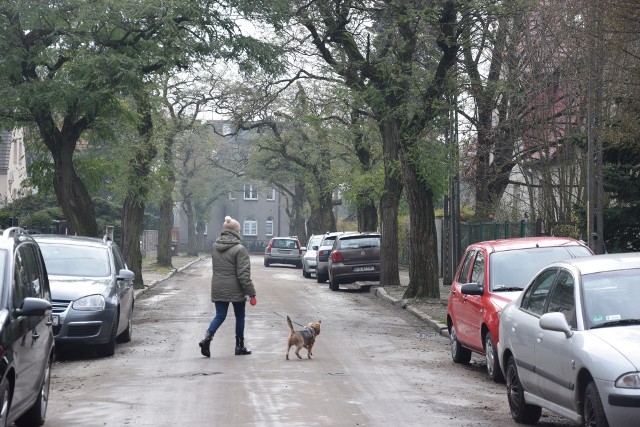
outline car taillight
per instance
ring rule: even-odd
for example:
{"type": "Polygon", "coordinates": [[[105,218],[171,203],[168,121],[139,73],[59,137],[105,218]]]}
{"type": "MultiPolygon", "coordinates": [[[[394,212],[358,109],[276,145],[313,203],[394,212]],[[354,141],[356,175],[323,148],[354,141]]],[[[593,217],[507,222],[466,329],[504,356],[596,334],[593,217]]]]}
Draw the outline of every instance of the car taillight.
{"type": "Polygon", "coordinates": [[[271,252],[271,246],[267,246],[266,251],[269,255],[271,252]]]}
{"type": "Polygon", "coordinates": [[[343,257],[341,253],[337,251],[333,251],[335,252],[332,252],[331,257],[332,262],[337,263],[337,262],[341,262],[343,261],[343,257]]]}

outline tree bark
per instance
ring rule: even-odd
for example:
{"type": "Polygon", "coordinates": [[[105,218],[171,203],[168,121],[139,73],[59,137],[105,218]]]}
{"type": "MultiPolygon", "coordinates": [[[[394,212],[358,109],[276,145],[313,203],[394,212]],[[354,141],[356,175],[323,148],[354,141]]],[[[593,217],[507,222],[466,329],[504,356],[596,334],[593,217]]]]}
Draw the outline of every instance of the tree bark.
{"type": "Polygon", "coordinates": [[[173,211],[174,203],[172,194],[175,181],[173,146],[174,140],[172,136],[164,139],[165,144],[163,158],[164,166],[167,171],[167,177],[160,207],[160,212],[158,236],[157,259],[158,266],[172,267],[172,253],[171,249],[173,221],[173,211]]]}
{"type": "Polygon", "coordinates": [[[173,199],[170,194],[165,194],[160,206],[160,212],[158,236],[157,263],[159,266],[172,267],[172,255],[171,251],[173,218],[173,199]]]}
{"type": "Polygon", "coordinates": [[[398,134],[397,124],[393,121],[388,120],[381,123],[380,127],[383,144],[385,178],[384,191],[380,201],[381,229],[380,270],[380,283],[384,286],[400,286],[399,272],[398,246],[398,209],[403,186],[399,170],[397,143],[396,139],[398,134]]]}
{"type": "Polygon", "coordinates": [[[129,175],[127,195],[124,202],[122,220],[122,249],[129,269],[135,273],[134,287],[139,288],[145,287],[142,276],[142,256],[140,248],[140,237],[142,233],[145,205],[145,201],[149,191],[149,181],[148,177],[151,171],[151,163],[157,154],[157,149],[152,140],[152,130],[151,105],[147,94],[142,87],[135,95],[135,99],[137,106],[137,111],[140,118],[138,124],[139,144],[131,146],[132,152],[132,157],[129,163],[129,175]]]}
{"type": "Polygon", "coordinates": [[[71,234],[75,234],[84,236],[99,237],[93,202],[84,184],[77,174],[73,162],[73,156],[79,137],[88,125],[86,120],[82,120],[75,123],[69,119],[63,120],[62,128],[58,129],[53,118],[48,112],[31,110],[44,143],[52,156],[54,164],[53,186],[59,204],[68,223],[71,234]]]}
{"type": "Polygon", "coordinates": [[[440,298],[437,240],[433,199],[433,192],[420,182],[417,173],[410,163],[405,161],[403,165],[403,171],[404,179],[407,190],[406,194],[409,206],[411,223],[410,244],[410,266],[409,270],[410,282],[403,298],[440,298]]]}

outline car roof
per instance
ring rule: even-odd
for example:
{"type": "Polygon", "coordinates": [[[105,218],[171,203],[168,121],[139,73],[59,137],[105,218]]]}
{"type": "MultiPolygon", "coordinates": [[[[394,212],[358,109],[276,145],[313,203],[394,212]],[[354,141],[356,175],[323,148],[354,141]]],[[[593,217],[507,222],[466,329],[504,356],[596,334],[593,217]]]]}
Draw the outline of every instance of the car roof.
{"type": "Polygon", "coordinates": [[[490,252],[494,252],[541,247],[572,246],[586,246],[585,244],[572,238],[560,237],[554,237],[543,236],[539,237],[529,237],[515,238],[491,240],[474,243],[469,245],[469,248],[476,247],[484,247],[490,252]]]}
{"type": "Polygon", "coordinates": [[[65,235],[49,234],[39,234],[32,237],[39,243],[59,243],[83,246],[109,246],[112,241],[105,238],[101,239],[93,237],[65,235]]]}
{"type": "Polygon", "coordinates": [[[369,237],[367,236],[376,237],[380,237],[380,234],[376,232],[350,232],[339,236],[337,236],[337,239],[349,238],[360,237],[369,237]]]}
{"type": "Polygon", "coordinates": [[[551,266],[557,265],[564,266],[568,265],[574,267],[582,274],[591,274],[593,273],[620,270],[635,269],[640,269],[640,253],[621,253],[619,254],[609,254],[597,255],[590,257],[580,257],[562,261],[551,264],[551,266]]]}

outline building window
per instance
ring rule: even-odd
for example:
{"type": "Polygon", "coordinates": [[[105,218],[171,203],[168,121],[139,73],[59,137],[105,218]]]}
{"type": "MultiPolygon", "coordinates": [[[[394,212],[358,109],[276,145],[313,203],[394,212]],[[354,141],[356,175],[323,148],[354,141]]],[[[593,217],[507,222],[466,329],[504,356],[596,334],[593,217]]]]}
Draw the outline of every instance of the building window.
{"type": "Polygon", "coordinates": [[[268,236],[273,236],[273,218],[269,217],[266,222],[265,225],[265,235],[268,236]]]}
{"type": "Polygon", "coordinates": [[[244,187],[244,200],[258,200],[258,195],[257,188],[254,186],[250,184],[245,184],[244,187]]]}
{"type": "Polygon", "coordinates": [[[248,236],[257,236],[257,221],[253,218],[248,218],[244,220],[243,229],[243,235],[248,236]]]}
{"type": "Polygon", "coordinates": [[[268,191],[267,194],[267,200],[270,201],[274,201],[275,199],[275,189],[273,188],[268,191]]]}

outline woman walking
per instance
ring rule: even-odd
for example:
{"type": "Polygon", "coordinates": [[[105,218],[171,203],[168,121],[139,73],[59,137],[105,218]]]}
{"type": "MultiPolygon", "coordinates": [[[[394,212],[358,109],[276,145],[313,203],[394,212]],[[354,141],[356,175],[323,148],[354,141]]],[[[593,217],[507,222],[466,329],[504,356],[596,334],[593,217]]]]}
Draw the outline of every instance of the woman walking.
{"type": "Polygon", "coordinates": [[[249,252],[241,243],[240,234],[240,224],[230,216],[226,216],[221,234],[214,243],[212,253],[212,264],[213,270],[211,286],[211,299],[215,305],[216,313],[207,330],[204,338],[199,344],[203,356],[210,357],[210,344],[213,337],[226,318],[230,302],[233,306],[236,320],[235,329],[236,342],[235,349],[235,355],[247,355],[252,353],[246,349],[244,342],[245,310],[246,299],[249,295],[252,306],[256,304],[256,293],[251,277],[249,252]]]}

